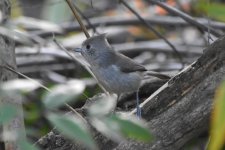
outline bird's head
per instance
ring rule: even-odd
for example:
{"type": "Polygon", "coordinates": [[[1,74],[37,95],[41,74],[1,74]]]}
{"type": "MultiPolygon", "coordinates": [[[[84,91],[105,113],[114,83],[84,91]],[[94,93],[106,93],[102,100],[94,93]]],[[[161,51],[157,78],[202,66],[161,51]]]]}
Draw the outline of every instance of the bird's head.
{"type": "Polygon", "coordinates": [[[91,64],[95,63],[101,60],[98,59],[102,59],[102,57],[106,56],[112,49],[106,38],[106,35],[104,34],[99,34],[101,35],[93,36],[89,38],[83,42],[81,48],[77,48],[76,47],[75,52],[80,52],[85,59],[91,64]]]}

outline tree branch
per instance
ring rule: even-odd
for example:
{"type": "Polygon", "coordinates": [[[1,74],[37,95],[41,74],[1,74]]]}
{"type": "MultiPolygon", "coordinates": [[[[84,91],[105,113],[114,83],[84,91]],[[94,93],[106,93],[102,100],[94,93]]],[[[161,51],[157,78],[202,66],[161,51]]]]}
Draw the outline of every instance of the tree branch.
{"type": "Polygon", "coordinates": [[[77,10],[74,8],[71,2],[71,0],[66,0],[66,1],[73,13],[75,17],[80,25],[80,26],[84,33],[87,38],[90,38],[90,36],[87,30],[80,17],[78,14],[77,10]]]}

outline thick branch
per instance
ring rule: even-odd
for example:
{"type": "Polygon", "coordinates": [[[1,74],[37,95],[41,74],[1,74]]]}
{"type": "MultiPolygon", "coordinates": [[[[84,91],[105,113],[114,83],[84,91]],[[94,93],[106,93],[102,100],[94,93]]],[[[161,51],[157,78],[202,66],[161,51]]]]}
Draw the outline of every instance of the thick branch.
{"type": "MultiPolygon", "coordinates": [[[[170,150],[179,149],[188,141],[193,138],[197,136],[208,128],[208,123],[215,89],[221,82],[224,77],[225,71],[225,36],[211,45],[199,59],[185,70],[176,76],[166,84],[153,94],[142,104],[143,114],[144,118],[148,120],[148,124],[150,129],[156,138],[156,140],[151,144],[138,144],[133,142],[120,144],[120,146],[116,149],[127,149],[131,148],[138,149],[168,149],[170,150]]],[[[131,112],[135,114],[135,111],[131,112]]]]}

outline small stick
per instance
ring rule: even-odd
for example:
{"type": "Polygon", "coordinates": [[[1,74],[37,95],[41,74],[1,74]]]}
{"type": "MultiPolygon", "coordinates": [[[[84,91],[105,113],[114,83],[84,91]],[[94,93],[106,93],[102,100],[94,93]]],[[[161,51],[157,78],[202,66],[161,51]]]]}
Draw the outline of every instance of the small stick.
{"type": "MultiPolygon", "coordinates": [[[[93,32],[94,33],[100,34],[97,32],[97,31],[96,27],[90,22],[89,18],[85,16],[79,8],[80,7],[77,7],[74,3],[73,5],[74,7],[84,20],[86,21],[87,25],[88,26],[92,28],[93,32]]],[[[92,2],[92,0],[91,0],[91,4],[92,2]]]]}
{"type": "Polygon", "coordinates": [[[83,23],[79,15],[78,14],[77,10],[74,8],[71,2],[71,0],[66,0],[66,1],[73,13],[75,17],[80,25],[80,26],[84,33],[87,38],[90,38],[90,36],[87,30],[87,29],[83,23]]]}

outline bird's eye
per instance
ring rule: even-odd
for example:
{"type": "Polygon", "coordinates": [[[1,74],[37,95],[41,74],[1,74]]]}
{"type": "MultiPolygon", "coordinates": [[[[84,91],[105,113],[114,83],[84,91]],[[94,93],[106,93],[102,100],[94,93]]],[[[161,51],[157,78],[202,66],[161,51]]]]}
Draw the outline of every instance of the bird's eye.
{"type": "Polygon", "coordinates": [[[91,46],[88,44],[87,46],[86,44],[86,49],[90,49],[91,46]]]}

